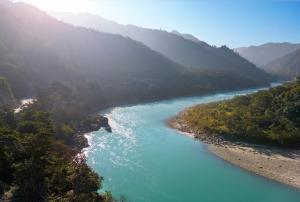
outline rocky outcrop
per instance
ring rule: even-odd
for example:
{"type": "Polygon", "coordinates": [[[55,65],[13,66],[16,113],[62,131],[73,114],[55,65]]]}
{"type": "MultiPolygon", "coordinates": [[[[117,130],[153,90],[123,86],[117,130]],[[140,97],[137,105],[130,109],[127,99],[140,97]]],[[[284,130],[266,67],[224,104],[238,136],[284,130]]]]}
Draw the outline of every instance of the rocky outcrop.
{"type": "Polygon", "coordinates": [[[78,131],[80,131],[82,133],[88,133],[93,131],[97,131],[103,128],[108,132],[112,132],[111,125],[110,127],[108,118],[105,117],[100,115],[90,115],[87,119],[80,123],[79,128],[78,126],[78,131]]]}
{"type": "Polygon", "coordinates": [[[112,129],[110,125],[109,126],[109,122],[108,118],[105,117],[100,115],[90,115],[87,119],[81,122],[76,128],[77,133],[74,140],[74,146],[72,146],[76,149],[81,150],[84,148],[89,146],[88,142],[84,135],[91,132],[101,130],[99,129],[104,128],[107,132],[111,133],[112,131],[112,129]]]}
{"type": "Polygon", "coordinates": [[[99,120],[100,127],[103,127],[106,131],[111,133],[112,131],[110,124],[109,126],[109,122],[108,118],[101,116],[100,115],[99,120]]]}

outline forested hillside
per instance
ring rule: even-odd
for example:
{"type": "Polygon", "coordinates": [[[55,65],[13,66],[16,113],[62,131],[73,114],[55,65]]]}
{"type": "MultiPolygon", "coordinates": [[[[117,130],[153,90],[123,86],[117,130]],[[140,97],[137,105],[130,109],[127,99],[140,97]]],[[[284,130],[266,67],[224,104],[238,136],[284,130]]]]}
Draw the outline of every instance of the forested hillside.
{"type": "Polygon", "coordinates": [[[222,138],[247,142],[253,142],[272,145],[300,147],[300,78],[296,81],[250,95],[242,96],[237,97],[231,100],[208,104],[201,105],[190,108],[180,114],[179,119],[186,124],[190,129],[196,133],[196,137],[200,138],[222,138]]]}
{"type": "Polygon", "coordinates": [[[92,171],[86,163],[84,154],[78,154],[83,148],[89,146],[83,134],[93,131],[98,130],[102,127],[109,127],[107,119],[97,114],[92,114],[90,106],[93,102],[89,100],[92,96],[82,97],[80,93],[67,87],[60,83],[56,82],[49,87],[40,91],[36,97],[36,101],[23,108],[21,111],[16,113],[9,104],[1,106],[0,113],[0,200],[9,201],[31,202],[50,201],[82,201],[107,202],[112,201],[112,197],[109,192],[101,195],[96,192],[101,188],[102,178],[92,171]]]}
{"type": "Polygon", "coordinates": [[[22,3],[16,3],[0,6],[0,24],[1,28],[0,39],[0,73],[11,84],[13,92],[17,98],[35,94],[39,88],[44,88],[55,81],[59,81],[72,88],[79,88],[86,85],[86,95],[102,97],[102,100],[98,99],[96,107],[101,108],[123,104],[147,101],[189,95],[197,95],[211,92],[265,85],[269,84],[270,76],[261,73],[246,78],[242,75],[215,70],[205,72],[181,66],[142,44],[131,39],[117,35],[101,33],[91,29],[79,28],[57,21],[36,8],[22,3]]]}
{"type": "MultiPolygon", "coordinates": [[[[262,189],[253,190],[253,201],[273,190],[278,190],[278,186],[256,179],[239,191],[239,195],[224,195],[236,191],[236,186],[250,179],[246,173],[240,173],[240,179],[228,184],[228,189],[216,189],[215,184],[226,184],[230,176],[222,175],[237,171],[229,167],[224,170],[209,168],[219,164],[208,155],[199,158],[185,146],[199,147],[192,142],[181,141],[174,131],[168,130],[163,122],[169,114],[198,100],[219,100],[219,95],[232,91],[224,97],[231,97],[235,90],[248,89],[252,92],[259,87],[267,87],[280,76],[289,80],[299,74],[299,51],[284,57],[272,64],[270,74],[261,69],[226,46],[212,46],[190,34],[145,28],[132,25],[123,25],[88,14],[50,14],[45,10],[82,10],[86,6],[89,11],[96,9],[99,14],[107,2],[58,0],[0,0],[0,202],[81,202],[168,201],[218,201],[245,198],[253,184],[262,189]],[[173,134],[175,139],[165,139],[166,133],[173,134]],[[177,142],[169,147],[164,147],[166,142],[177,142]],[[203,167],[203,159],[212,161],[203,167]],[[181,97],[200,96],[187,98],[184,102],[181,97]],[[181,98],[170,101],[165,101],[172,98],[181,98]],[[198,192],[203,187],[209,188],[198,192]]],[[[180,114],[178,118],[190,132],[195,132],[197,138],[208,138],[218,140],[229,140],[300,148],[300,79],[275,88],[221,102],[193,107],[180,114]]],[[[209,33],[214,33],[215,41],[227,40],[229,36],[219,28],[232,28],[228,18],[218,26],[210,21],[201,25],[189,22],[188,14],[178,22],[195,27],[204,25],[218,28],[219,32],[203,28],[209,33]]],[[[166,13],[180,10],[184,3],[178,2],[170,7],[159,6],[170,10],[157,17],[162,20],[169,17],[166,13]]],[[[139,20],[129,9],[115,6],[112,10],[121,11],[139,20]]],[[[235,35],[229,45],[244,43],[239,36],[235,35]]],[[[295,191],[284,189],[278,195],[284,198],[295,191]]],[[[147,11],[154,2],[150,0],[143,5],[147,11]]],[[[187,14],[194,9],[188,5],[187,10],[182,10],[181,14],[187,14]]],[[[215,13],[220,14],[216,6],[211,13],[216,23],[215,13]]],[[[288,179],[300,182],[297,177],[290,175],[288,179]]],[[[139,15],[145,16],[143,9],[139,9],[139,15]]],[[[297,176],[299,164],[294,170],[297,176]]]]}
{"type": "Polygon", "coordinates": [[[100,177],[88,167],[84,156],[77,156],[77,151],[68,146],[57,136],[56,125],[52,123],[53,119],[53,115],[32,107],[26,108],[16,115],[9,107],[1,108],[0,115],[0,201],[30,202],[51,201],[97,201],[99,202],[112,200],[109,193],[100,195],[97,192],[101,186],[102,178],[100,177]]]}
{"type": "Polygon", "coordinates": [[[3,0],[0,4],[0,86],[1,99],[0,120],[0,171],[5,174],[0,176],[0,192],[1,200],[29,202],[42,201],[112,201],[109,193],[101,195],[97,192],[101,186],[102,179],[88,167],[83,156],[77,157],[78,152],[87,145],[87,141],[82,134],[108,126],[107,118],[90,114],[99,109],[122,104],[146,101],[181,96],[201,94],[255,86],[268,85],[269,80],[248,78],[238,75],[216,71],[201,71],[179,65],[144,45],[131,39],[116,35],[101,33],[92,29],[79,28],[57,21],[35,7],[22,3],[12,3],[3,0]],[[14,113],[13,108],[17,99],[32,96],[38,100],[18,113],[14,113]]]}
{"type": "Polygon", "coordinates": [[[233,75],[244,78],[244,80],[255,80],[256,82],[267,81],[270,79],[265,72],[243,58],[230,49],[225,46],[219,47],[219,48],[211,46],[204,42],[199,40],[195,42],[195,38],[191,38],[191,35],[184,35],[176,33],[171,33],[166,31],[155,29],[149,29],[127,24],[126,26],[110,21],[104,19],[98,16],[87,14],[80,14],[76,15],[68,13],[54,13],[52,15],[68,23],[74,24],[74,25],[86,27],[109,33],[119,34],[138,41],[169,58],[182,66],[189,67],[199,70],[211,70],[221,72],[229,72],[233,75]]]}

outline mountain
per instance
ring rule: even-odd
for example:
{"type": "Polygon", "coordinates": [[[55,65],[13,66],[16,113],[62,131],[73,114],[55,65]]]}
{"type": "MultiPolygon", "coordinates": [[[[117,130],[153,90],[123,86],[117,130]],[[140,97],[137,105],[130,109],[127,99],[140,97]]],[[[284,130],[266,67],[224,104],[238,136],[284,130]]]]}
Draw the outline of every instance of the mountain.
{"type": "Polygon", "coordinates": [[[245,59],[241,57],[233,51],[225,46],[219,48],[211,46],[206,43],[201,41],[190,35],[182,34],[176,31],[172,33],[166,31],[139,27],[132,25],[126,25],[126,26],[110,21],[104,19],[98,16],[85,13],[76,15],[71,13],[52,13],[51,15],[63,21],[77,26],[81,26],[91,28],[108,33],[119,34],[141,42],[154,50],[169,58],[180,65],[200,70],[207,70],[222,71],[234,73],[249,79],[257,79],[261,80],[265,79],[268,80],[268,75],[264,72],[256,67],[245,59]]]}
{"type": "MultiPolygon", "coordinates": [[[[262,76],[248,77],[230,72],[214,71],[201,71],[197,69],[188,68],[177,64],[163,55],[134,40],[118,35],[99,32],[93,29],[79,28],[56,20],[34,7],[23,3],[15,3],[7,6],[0,6],[0,75],[6,78],[11,85],[14,93],[18,98],[35,94],[41,89],[56,81],[62,82],[69,87],[75,88],[82,98],[88,99],[92,106],[96,105],[101,108],[117,105],[183,96],[198,95],[206,93],[251,87],[256,86],[267,85],[269,81],[268,75],[258,73],[262,76]]],[[[185,42],[195,44],[176,35],[172,34],[175,39],[179,38],[185,42]]],[[[227,51],[229,58],[234,52],[227,51]]],[[[223,60],[228,60],[225,55],[223,60]]],[[[255,68],[251,69],[256,72],[255,68]]]]}
{"type": "Polygon", "coordinates": [[[300,76],[300,47],[299,49],[289,54],[278,59],[273,61],[265,66],[264,67],[265,70],[273,74],[285,79],[292,79],[298,76],[300,76]]]}
{"type": "MultiPolygon", "coordinates": [[[[8,8],[6,7],[1,7],[0,22],[1,29],[0,38],[0,46],[1,56],[0,74],[8,78],[11,83],[21,82],[24,79],[17,79],[19,73],[29,83],[27,91],[32,92],[36,86],[43,87],[54,81],[63,81],[70,85],[75,82],[79,83],[84,80],[97,81],[103,89],[103,94],[111,95],[115,95],[119,93],[124,95],[124,99],[130,95],[135,97],[140,93],[146,93],[149,91],[157,91],[167,84],[161,84],[170,78],[174,78],[183,76],[181,67],[168,59],[158,54],[142,44],[127,38],[115,35],[100,33],[93,30],[81,28],[76,28],[70,25],[57,21],[34,7],[21,3],[17,3],[8,8]],[[144,88],[142,92],[137,90],[137,88],[144,88]]],[[[176,90],[176,85],[171,82],[168,86],[173,85],[176,90]]],[[[97,90],[101,93],[101,88],[97,90]]]]}
{"type": "Polygon", "coordinates": [[[293,44],[285,42],[286,43],[268,43],[258,46],[243,47],[234,49],[237,53],[238,53],[243,57],[257,65],[258,67],[262,67],[273,61],[286,55],[300,48],[300,44],[293,44]]]}

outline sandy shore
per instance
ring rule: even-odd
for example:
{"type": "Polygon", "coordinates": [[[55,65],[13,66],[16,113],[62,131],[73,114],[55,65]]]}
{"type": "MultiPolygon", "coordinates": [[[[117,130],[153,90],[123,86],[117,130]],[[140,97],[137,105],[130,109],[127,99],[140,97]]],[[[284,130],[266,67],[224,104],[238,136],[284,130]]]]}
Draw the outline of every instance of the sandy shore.
{"type": "Polygon", "coordinates": [[[300,188],[300,151],[286,150],[282,150],[271,148],[265,148],[250,146],[228,145],[215,145],[211,144],[207,146],[211,152],[223,159],[233,164],[267,178],[281,182],[295,187],[300,188]]]}
{"type": "MultiPolygon", "coordinates": [[[[208,148],[211,152],[224,160],[229,162],[242,168],[257,174],[276,181],[295,187],[300,189],[300,150],[290,150],[251,144],[231,142],[213,138],[206,136],[208,135],[197,134],[198,140],[205,142],[208,146],[208,148]]],[[[182,133],[191,137],[195,137],[195,133],[188,128],[187,124],[183,123],[179,116],[175,117],[168,121],[169,126],[178,130],[182,132],[182,133]]]]}

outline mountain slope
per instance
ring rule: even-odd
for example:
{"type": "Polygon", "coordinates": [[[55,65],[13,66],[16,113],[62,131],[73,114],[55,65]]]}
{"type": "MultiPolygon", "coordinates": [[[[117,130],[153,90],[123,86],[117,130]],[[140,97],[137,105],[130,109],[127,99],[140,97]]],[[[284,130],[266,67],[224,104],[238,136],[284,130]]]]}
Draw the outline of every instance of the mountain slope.
{"type": "Polygon", "coordinates": [[[242,75],[217,71],[201,71],[180,66],[164,56],[152,50],[143,44],[134,40],[117,35],[99,32],[91,29],[79,28],[56,20],[34,7],[21,3],[17,3],[0,7],[0,65],[0,74],[6,77],[14,90],[19,93],[17,97],[32,95],[40,88],[44,88],[55,81],[59,81],[72,88],[77,88],[76,92],[81,92],[81,96],[98,107],[106,107],[121,104],[133,103],[182,96],[197,95],[212,92],[267,85],[269,81],[264,77],[246,78],[242,75]],[[18,75],[22,75],[21,80],[18,75]]]}
{"type": "Polygon", "coordinates": [[[196,43],[202,43],[204,45],[209,46],[208,44],[204,42],[199,40],[199,39],[194,36],[190,34],[185,34],[181,33],[176,30],[174,30],[170,33],[175,34],[179,36],[183,36],[182,37],[188,40],[190,40],[196,43]]]}
{"type": "MultiPolygon", "coordinates": [[[[115,35],[101,33],[91,30],[81,28],[77,28],[57,21],[35,8],[25,4],[17,3],[8,8],[1,7],[0,20],[1,29],[0,38],[1,63],[4,64],[14,65],[18,72],[23,71],[28,80],[32,84],[31,89],[35,86],[46,86],[55,80],[64,81],[68,83],[79,82],[82,80],[95,80],[101,83],[106,92],[103,93],[109,93],[109,89],[117,94],[117,91],[121,91],[128,87],[134,95],[135,86],[147,88],[143,90],[146,94],[146,89],[151,87],[160,90],[154,85],[159,85],[169,77],[178,77],[182,76],[182,68],[168,59],[160,55],[143,45],[127,38],[115,35]]],[[[5,74],[3,70],[0,74],[5,74]]],[[[125,91],[123,94],[129,93],[125,91]]],[[[11,68],[5,68],[11,70],[11,68]]]]}
{"type": "Polygon", "coordinates": [[[171,33],[165,31],[152,29],[143,28],[131,25],[124,26],[114,22],[106,20],[100,17],[86,13],[76,15],[69,13],[52,13],[53,16],[65,22],[73,24],[77,26],[82,26],[96,29],[104,32],[118,34],[129,37],[143,43],[152,49],[164,55],[182,66],[190,67],[195,69],[223,71],[235,73],[248,78],[262,80],[269,80],[268,75],[243,58],[233,52],[233,51],[226,47],[221,47],[219,48],[213,47],[204,42],[198,40],[197,42],[190,36],[181,34],[177,32],[171,33]]]}
{"type": "Polygon", "coordinates": [[[264,67],[265,70],[282,78],[287,79],[292,79],[298,76],[300,76],[300,49],[297,50],[289,54],[278,59],[273,61],[265,66],[264,67]]]}
{"type": "Polygon", "coordinates": [[[243,47],[235,49],[235,51],[241,55],[243,57],[257,65],[258,67],[262,67],[266,65],[272,61],[284,56],[300,48],[300,44],[282,43],[268,43],[258,46],[243,47]]]}

